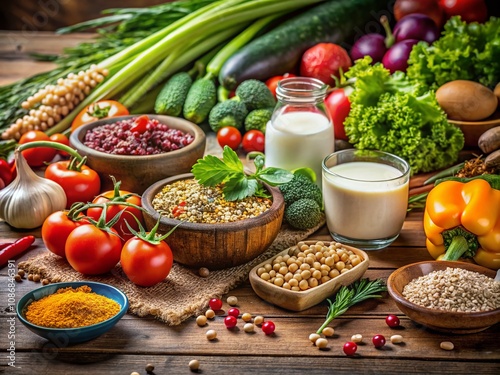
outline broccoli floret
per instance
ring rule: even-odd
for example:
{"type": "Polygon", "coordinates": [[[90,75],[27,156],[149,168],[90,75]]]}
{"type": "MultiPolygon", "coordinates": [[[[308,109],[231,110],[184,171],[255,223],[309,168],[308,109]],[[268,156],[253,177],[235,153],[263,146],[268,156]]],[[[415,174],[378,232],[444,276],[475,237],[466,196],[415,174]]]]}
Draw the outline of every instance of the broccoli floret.
{"type": "Polygon", "coordinates": [[[296,174],[290,182],[284,184],[279,187],[283,195],[286,207],[288,207],[295,202],[301,199],[313,199],[321,208],[323,205],[323,199],[321,189],[314,183],[310,179],[303,175],[296,174]]]}
{"type": "Polygon", "coordinates": [[[306,198],[304,199],[300,199],[296,201],[286,208],[284,214],[285,219],[288,224],[295,228],[304,230],[312,228],[316,226],[320,223],[322,216],[320,207],[315,200],[306,198]]]}
{"type": "Polygon", "coordinates": [[[216,132],[220,129],[227,126],[232,126],[241,129],[248,112],[244,104],[236,100],[226,100],[226,101],[218,103],[214,106],[210,112],[209,117],[209,124],[212,130],[216,132]]]}
{"type": "Polygon", "coordinates": [[[235,94],[239,99],[240,101],[244,103],[248,110],[248,111],[252,111],[256,109],[262,109],[272,107],[276,104],[275,99],[273,95],[269,89],[266,84],[261,81],[254,79],[250,79],[241,83],[236,89],[235,94]]]}
{"type": "Polygon", "coordinates": [[[273,108],[267,108],[263,109],[256,109],[252,111],[246,116],[244,124],[245,130],[247,131],[255,129],[265,133],[266,129],[266,125],[271,118],[273,112],[273,108]]]}

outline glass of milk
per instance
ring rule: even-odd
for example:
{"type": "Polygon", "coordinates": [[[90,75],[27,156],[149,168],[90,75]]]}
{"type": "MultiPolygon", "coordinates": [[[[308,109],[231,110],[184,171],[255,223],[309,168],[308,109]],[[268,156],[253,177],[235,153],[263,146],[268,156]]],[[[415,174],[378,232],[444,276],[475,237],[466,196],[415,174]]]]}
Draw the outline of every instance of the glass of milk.
{"type": "Polygon", "coordinates": [[[277,167],[289,170],[304,167],[309,167],[316,173],[318,185],[321,180],[321,165],[324,158],[334,151],[334,131],[331,119],[324,102],[327,86],[321,80],[305,77],[294,77],[280,80],[276,92],[278,102],[275,108],[271,119],[266,126],[265,141],[265,161],[266,167],[277,167]]]}
{"type": "Polygon", "coordinates": [[[341,243],[365,250],[375,250],[387,247],[398,237],[404,222],[407,211],[410,170],[409,164],[404,160],[394,155],[385,152],[370,150],[348,149],[332,153],[323,160],[322,167],[322,182],[325,212],[328,229],[335,240],[341,243]]]}

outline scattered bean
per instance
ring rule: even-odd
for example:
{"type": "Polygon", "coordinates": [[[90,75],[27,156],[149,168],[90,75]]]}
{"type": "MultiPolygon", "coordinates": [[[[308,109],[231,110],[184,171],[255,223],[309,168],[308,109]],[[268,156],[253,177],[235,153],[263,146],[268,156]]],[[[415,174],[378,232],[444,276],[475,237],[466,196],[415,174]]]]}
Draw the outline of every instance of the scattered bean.
{"type": "Polygon", "coordinates": [[[23,270],[18,270],[18,275],[22,278],[26,277],[25,276],[25,271],[23,270]]]}
{"type": "Polygon", "coordinates": [[[236,306],[238,304],[238,300],[237,297],[233,296],[229,296],[228,298],[227,296],[227,303],[231,306],[236,306]]]}
{"type": "Polygon", "coordinates": [[[254,332],[254,328],[255,328],[253,323],[245,323],[243,328],[245,332],[249,333],[254,332]]]}
{"type": "Polygon", "coordinates": [[[213,319],[215,316],[215,311],[211,309],[207,309],[205,313],[205,316],[209,319],[213,319]]]}
{"type": "Polygon", "coordinates": [[[210,341],[216,339],[217,335],[216,331],[214,330],[208,330],[206,333],[206,338],[210,341]]]}
{"type": "Polygon", "coordinates": [[[22,278],[18,273],[14,278],[16,282],[21,282],[22,280],[22,278]]]}
{"type": "Polygon", "coordinates": [[[130,374],[131,375],[141,375],[137,372],[135,371],[130,374]]]}
{"type": "Polygon", "coordinates": [[[264,317],[262,316],[256,316],[254,319],[254,324],[257,325],[261,325],[264,321],[264,317]]]}
{"type": "Polygon", "coordinates": [[[328,345],[328,340],[324,338],[320,338],[315,341],[315,344],[319,349],[323,349],[327,347],[328,345]]]}
{"type": "Polygon", "coordinates": [[[334,335],[334,328],[332,327],[325,327],[322,332],[325,336],[330,337],[334,335]]]}
{"type": "Polygon", "coordinates": [[[147,373],[151,373],[153,372],[155,367],[153,367],[155,366],[151,364],[147,364],[145,368],[145,369],[147,373]]]}
{"type": "Polygon", "coordinates": [[[445,341],[440,343],[440,347],[441,349],[450,351],[454,349],[454,344],[452,342],[448,341],[445,341]]]}
{"type": "Polygon", "coordinates": [[[47,279],[43,279],[42,281],[42,285],[47,285],[51,282],[47,279]]]}
{"type": "Polygon", "coordinates": [[[197,325],[201,327],[206,325],[207,323],[207,317],[204,315],[199,315],[196,319],[196,321],[197,325]]]}
{"type": "Polygon", "coordinates": [[[313,333],[309,335],[309,339],[314,345],[318,339],[322,337],[320,335],[316,333],[313,333]]]}
{"type": "Polygon", "coordinates": [[[241,317],[243,321],[248,322],[250,322],[252,318],[252,315],[249,313],[243,313],[241,317]]]}
{"type": "Polygon", "coordinates": [[[360,334],[354,334],[353,336],[352,334],[351,341],[355,343],[359,343],[363,341],[363,336],[360,334]]]}
{"type": "Polygon", "coordinates": [[[205,278],[209,276],[210,272],[208,268],[202,267],[201,267],[198,272],[199,276],[205,278]]]}
{"type": "Polygon", "coordinates": [[[200,365],[199,361],[197,360],[191,360],[189,363],[189,367],[191,371],[197,371],[199,369],[200,365]]]}
{"type": "Polygon", "coordinates": [[[400,335],[392,335],[390,338],[391,343],[396,344],[402,343],[403,341],[403,337],[400,335]]]}
{"type": "Polygon", "coordinates": [[[39,274],[35,274],[34,276],[33,274],[33,281],[36,282],[40,282],[41,278],[39,274]]]}
{"type": "Polygon", "coordinates": [[[28,274],[28,279],[29,281],[33,281],[33,274],[28,274]]]}

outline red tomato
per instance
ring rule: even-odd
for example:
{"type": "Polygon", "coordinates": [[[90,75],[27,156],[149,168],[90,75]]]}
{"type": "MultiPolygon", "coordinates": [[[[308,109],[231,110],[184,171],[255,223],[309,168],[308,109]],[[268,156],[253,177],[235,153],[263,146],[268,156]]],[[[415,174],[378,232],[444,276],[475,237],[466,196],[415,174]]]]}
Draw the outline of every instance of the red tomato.
{"type": "Polygon", "coordinates": [[[217,133],[217,140],[219,144],[222,148],[227,145],[232,149],[235,150],[239,147],[242,139],[242,135],[238,129],[232,126],[227,126],[220,129],[217,133]]]}
{"type": "Polygon", "coordinates": [[[120,262],[124,272],[127,276],[134,284],[145,287],[153,286],[166,278],[170,272],[173,264],[173,254],[168,244],[164,241],[160,241],[159,244],[152,244],[137,237],[133,237],[124,244],[121,254],[120,262]]]}
{"type": "Polygon", "coordinates": [[[339,70],[342,69],[345,73],[352,65],[352,61],[347,51],[339,45],[332,43],[319,43],[305,51],[302,57],[300,68],[300,72],[302,76],[316,78],[331,86],[335,86],[335,81],[332,75],[340,78],[340,74],[339,70]]]}
{"type": "Polygon", "coordinates": [[[42,239],[47,249],[53,253],[66,259],[65,250],[65,244],[70,233],[77,227],[85,224],[89,224],[89,222],[85,220],[74,221],[67,216],[68,211],[56,211],[46,218],[42,226],[41,233],[42,239]]]}
{"type": "MultiPolygon", "coordinates": [[[[55,133],[49,137],[51,141],[63,144],[67,146],[70,146],[70,142],[68,137],[65,135],[61,133],[55,133]]],[[[68,153],[64,151],[60,150],[56,150],[57,153],[64,157],[68,156],[68,153]]]]}
{"type": "Polygon", "coordinates": [[[439,5],[446,15],[448,17],[459,15],[463,21],[470,22],[477,22],[481,23],[486,21],[488,18],[488,12],[486,4],[484,0],[439,0],[439,5]]]}
{"type": "Polygon", "coordinates": [[[276,98],[276,89],[278,85],[279,81],[280,81],[285,78],[297,77],[296,76],[296,75],[290,73],[286,73],[281,76],[275,76],[268,79],[265,83],[269,89],[273,94],[276,98]]]}
{"type": "Polygon", "coordinates": [[[330,93],[325,100],[325,104],[328,109],[333,122],[335,138],[343,140],[348,140],[344,127],[344,122],[350,111],[351,105],[347,95],[344,88],[339,88],[330,93]]]}
{"type": "Polygon", "coordinates": [[[264,152],[265,141],[265,137],[262,131],[256,130],[250,130],[244,134],[242,141],[242,145],[243,149],[246,153],[254,151],[264,152]]]}
{"type": "Polygon", "coordinates": [[[428,16],[433,19],[437,26],[441,28],[444,22],[445,15],[443,11],[438,4],[437,0],[396,0],[394,7],[394,13],[396,20],[399,20],[405,16],[409,14],[420,13],[428,16]]]}
{"type": "Polygon", "coordinates": [[[129,113],[128,109],[118,102],[113,100],[103,100],[98,102],[91,104],[83,109],[75,118],[72,123],[71,127],[71,131],[73,131],[84,124],[96,121],[100,119],[121,116],[128,115],[129,113]]]}
{"type": "Polygon", "coordinates": [[[110,229],[108,232],[93,225],[81,225],[76,228],[68,235],[65,247],[66,258],[74,270],[86,275],[97,275],[107,273],[119,262],[122,249],[122,242],[114,229],[110,229]]]}
{"type": "Polygon", "coordinates": [[[67,200],[67,204],[66,208],[70,208],[73,203],[78,202],[82,202],[86,203],[91,201],[99,194],[101,185],[99,175],[92,169],[84,165],[82,166],[80,171],[68,169],[71,161],[60,161],[50,164],[45,171],[45,178],[49,179],[57,183],[62,187],[66,194],[67,200]]]}
{"type": "MultiPolygon", "coordinates": [[[[25,158],[28,164],[32,167],[38,167],[43,165],[51,161],[55,157],[57,150],[53,148],[45,147],[36,147],[34,148],[28,149],[21,152],[25,158]]],[[[35,141],[50,141],[49,136],[41,131],[33,130],[27,132],[22,135],[19,141],[19,144],[23,144],[35,141]]]]}
{"type": "Polygon", "coordinates": [[[132,131],[130,132],[137,132],[141,134],[147,131],[149,120],[150,122],[149,116],[145,115],[141,116],[137,117],[134,122],[134,124],[130,130],[132,131]]]}
{"type": "MultiPolygon", "coordinates": [[[[133,217],[134,215],[144,226],[144,221],[142,211],[136,208],[119,204],[108,206],[106,214],[106,222],[107,222],[117,215],[121,211],[123,211],[119,219],[113,227],[124,241],[126,241],[134,236],[134,234],[130,232],[125,222],[127,222],[134,230],[139,231],[139,225],[133,217]]],[[[140,207],[141,205],[141,197],[130,192],[121,190],[118,191],[118,196],[115,196],[115,191],[107,191],[94,198],[93,203],[104,203],[112,201],[119,202],[128,202],[140,207]]],[[[99,207],[92,207],[87,210],[87,216],[97,221],[101,215],[103,209],[99,207]]]]}

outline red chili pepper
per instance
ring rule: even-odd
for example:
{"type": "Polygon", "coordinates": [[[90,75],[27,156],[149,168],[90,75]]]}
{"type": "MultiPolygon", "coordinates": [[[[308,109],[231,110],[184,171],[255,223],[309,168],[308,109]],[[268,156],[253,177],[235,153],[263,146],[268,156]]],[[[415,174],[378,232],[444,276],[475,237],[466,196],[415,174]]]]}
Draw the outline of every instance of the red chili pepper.
{"type": "Polygon", "coordinates": [[[0,250],[1,250],[14,243],[12,242],[8,242],[0,244],[0,250]]]}
{"type": "Polygon", "coordinates": [[[130,130],[133,132],[143,133],[147,130],[147,126],[150,120],[148,116],[146,115],[142,115],[135,119],[134,124],[130,130]]]}
{"type": "Polygon", "coordinates": [[[35,236],[29,235],[19,239],[12,243],[7,246],[0,251],[0,267],[3,267],[7,262],[28,249],[35,241],[35,236]]]}

